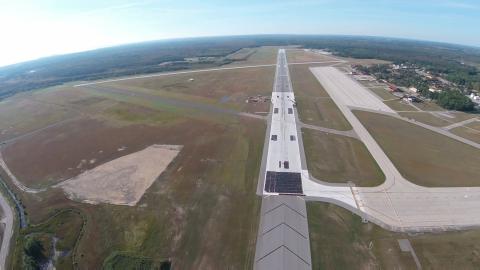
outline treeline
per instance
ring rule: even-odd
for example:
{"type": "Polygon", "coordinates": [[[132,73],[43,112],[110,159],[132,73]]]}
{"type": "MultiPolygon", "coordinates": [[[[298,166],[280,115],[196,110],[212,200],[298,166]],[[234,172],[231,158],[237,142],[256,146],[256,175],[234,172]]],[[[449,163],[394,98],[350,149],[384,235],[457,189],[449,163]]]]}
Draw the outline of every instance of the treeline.
{"type": "Polygon", "coordinates": [[[420,66],[435,75],[441,76],[465,89],[471,89],[480,90],[480,72],[476,67],[465,64],[467,60],[473,63],[480,63],[480,49],[457,45],[428,42],[424,42],[399,39],[383,39],[379,38],[365,39],[361,38],[357,40],[353,39],[346,39],[344,43],[340,44],[334,43],[318,46],[322,48],[327,48],[339,56],[357,58],[372,58],[390,61],[396,64],[404,64],[420,66]]]}
{"type": "Polygon", "coordinates": [[[204,62],[195,64],[183,62],[184,58],[195,57],[219,57],[227,55],[241,48],[244,43],[232,44],[226,42],[198,39],[200,40],[178,40],[167,42],[151,42],[114,47],[79,53],[50,57],[0,68],[0,99],[10,96],[18,92],[61,84],[66,82],[84,80],[92,80],[120,76],[168,71],[207,66],[207,67],[222,65],[233,61],[224,58],[217,62],[204,62]],[[168,65],[160,65],[167,62],[173,63],[168,65]]]}
{"type": "Polygon", "coordinates": [[[435,100],[437,104],[446,109],[462,111],[472,111],[475,104],[467,97],[457,89],[448,88],[439,93],[429,91],[429,85],[434,81],[425,78],[416,73],[414,69],[400,69],[393,71],[390,69],[389,65],[374,65],[369,67],[363,66],[356,66],[357,69],[363,73],[373,75],[378,79],[382,79],[399,86],[408,87],[415,87],[422,96],[435,100]]]}
{"type": "Polygon", "coordinates": [[[22,262],[24,270],[36,270],[41,269],[41,264],[48,258],[44,254],[45,250],[41,242],[35,237],[31,236],[26,238],[23,249],[23,253],[22,262]]]}
{"type": "Polygon", "coordinates": [[[143,73],[148,73],[199,67],[203,65],[212,66],[219,66],[234,60],[223,57],[229,54],[246,47],[254,47],[272,45],[284,46],[289,45],[298,45],[308,48],[315,48],[328,49],[339,55],[358,58],[374,58],[387,60],[399,63],[420,63],[433,72],[445,74],[451,80],[468,88],[480,89],[479,76],[476,69],[466,65],[462,65],[462,59],[466,59],[470,62],[480,63],[480,50],[468,47],[438,43],[413,41],[409,40],[352,36],[285,35],[260,35],[256,36],[241,36],[181,39],[140,43],[101,49],[79,53],[50,57],[0,68],[0,98],[12,95],[18,92],[55,85],[70,81],[87,80],[143,73]],[[181,63],[184,59],[193,57],[218,57],[218,61],[197,65],[189,63],[181,63]],[[159,65],[166,62],[173,62],[173,65],[159,65]]]}
{"type": "Polygon", "coordinates": [[[369,67],[363,66],[356,66],[357,70],[361,71],[363,73],[372,75],[376,77],[377,79],[384,80],[399,86],[410,87],[415,87],[419,91],[422,96],[429,98],[434,98],[433,93],[429,91],[429,80],[416,73],[413,69],[400,69],[392,72],[389,65],[374,65],[369,67]]]}
{"type": "Polygon", "coordinates": [[[474,104],[469,98],[457,91],[444,91],[440,93],[439,93],[437,97],[437,104],[444,108],[451,110],[466,111],[472,111],[474,108],[474,104]]]}

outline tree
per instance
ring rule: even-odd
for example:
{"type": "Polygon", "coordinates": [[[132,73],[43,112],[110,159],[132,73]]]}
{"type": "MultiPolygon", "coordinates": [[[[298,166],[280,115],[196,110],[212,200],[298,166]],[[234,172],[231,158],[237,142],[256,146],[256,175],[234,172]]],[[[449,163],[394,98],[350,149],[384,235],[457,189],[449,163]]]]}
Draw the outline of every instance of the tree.
{"type": "Polygon", "coordinates": [[[437,103],[444,108],[452,110],[466,111],[470,111],[474,109],[474,104],[470,99],[459,92],[450,90],[451,91],[445,91],[441,92],[438,96],[437,103]]]}
{"type": "Polygon", "coordinates": [[[44,248],[41,242],[37,239],[33,237],[27,237],[24,245],[24,249],[23,262],[24,269],[39,269],[40,263],[41,262],[46,259],[44,253],[43,255],[44,249],[44,248]]]}

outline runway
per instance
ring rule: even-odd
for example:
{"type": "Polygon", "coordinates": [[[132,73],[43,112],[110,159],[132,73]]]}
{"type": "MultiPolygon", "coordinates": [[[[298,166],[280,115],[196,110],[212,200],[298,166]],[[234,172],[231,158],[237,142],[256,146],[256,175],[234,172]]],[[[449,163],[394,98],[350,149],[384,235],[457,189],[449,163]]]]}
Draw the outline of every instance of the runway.
{"type": "Polygon", "coordinates": [[[307,270],[312,269],[307,215],[302,185],[302,160],[300,151],[296,121],[295,98],[292,90],[286,57],[285,50],[279,50],[278,55],[271,109],[268,119],[268,127],[265,140],[264,151],[257,193],[262,196],[262,204],[260,221],[257,239],[254,265],[254,269],[260,270],[267,269],[302,269],[307,270]]]}
{"type": "Polygon", "coordinates": [[[398,115],[369,91],[337,69],[332,67],[311,68],[312,72],[332,98],[354,129],[346,135],[360,139],[365,145],[376,161],[386,177],[385,183],[376,187],[357,187],[346,184],[334,184],[322,182],[310,177],[306,163],[301,130],[304,125],[299,120],[284,51],[280,50],[278,56],[276,77],[272,97],[272,107],[267,120],[268,124],[257,194],[263,196],[259,231],[257,241],[254,269],[311,269],[311,259],[305,201],[321,201],[339,205],[388,230],[402,232],[417,232],[455,230],[480,226],[480,187],[450,188],[428,188],[415,185],[404,178],[374,139],[352,112],[352,108],[390,115],[398,115]],[[299,178],[302,185],[296,184],[299,178]]]}

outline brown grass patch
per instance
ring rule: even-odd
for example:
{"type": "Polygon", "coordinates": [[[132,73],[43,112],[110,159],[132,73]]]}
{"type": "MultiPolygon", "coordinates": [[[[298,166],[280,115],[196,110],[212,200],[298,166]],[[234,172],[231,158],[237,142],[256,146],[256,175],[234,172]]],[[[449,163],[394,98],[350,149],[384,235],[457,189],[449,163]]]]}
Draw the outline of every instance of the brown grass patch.
{"type": "Polygon", "coordinates": [[[80,119],[38,132],[33,136],[22,138],[6,146],[3,151],[5,161],[13,173],[27,186],[36,187],[53,184],[73,177],[104,163],[133,152],[139,151],[152,144],[165,144],[182,145],[181,140],[189,136],[193,129],[197,128],[201,131],[209,128],[212,124],[197,122],[187,120],[175,122],[174,124],[164,124],[160,126],[152,126],[143,124],[124,126],[111,126],[102,121],[90,119],[80,119]]]}

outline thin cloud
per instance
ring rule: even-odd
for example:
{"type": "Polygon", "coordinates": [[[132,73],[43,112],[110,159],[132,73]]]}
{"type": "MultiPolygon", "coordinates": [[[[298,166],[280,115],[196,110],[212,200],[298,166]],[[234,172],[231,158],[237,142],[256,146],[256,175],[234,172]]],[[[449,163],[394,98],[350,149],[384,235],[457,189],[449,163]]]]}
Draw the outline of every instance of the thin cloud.
{"type": "Polygon", "coordinates": [[[442,5],[443,6],[447,7],[460,9],[475,10],[480,10],[480,5],[476,4],[469,3],[463,2],[459,2],[449,1],[447,2],[443,2],[442,5]]]}
{"type": "Polygon", "coordinates": [[[76,14],[76,16],[84,16],[93,15],[106,12],[112,11],[129,9],[148,5],[152,3],[152,1],[144,1],[140,2],[135,2],[112,6],[102,8],[94,9],[82,12],[76,14]]]}

